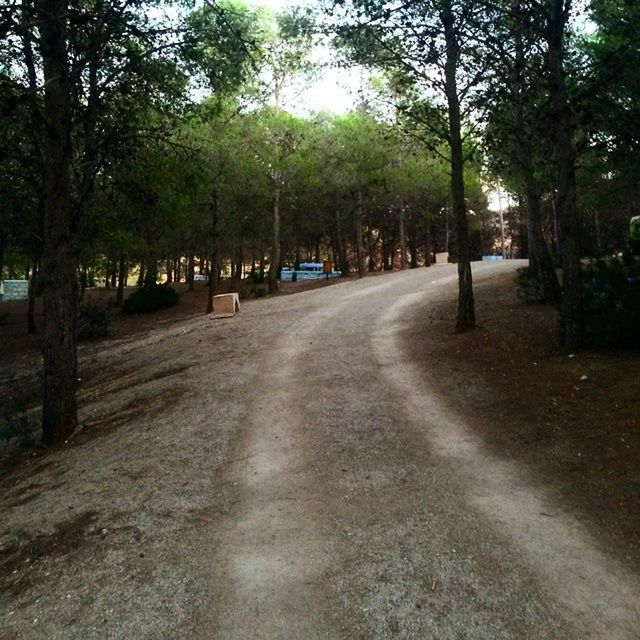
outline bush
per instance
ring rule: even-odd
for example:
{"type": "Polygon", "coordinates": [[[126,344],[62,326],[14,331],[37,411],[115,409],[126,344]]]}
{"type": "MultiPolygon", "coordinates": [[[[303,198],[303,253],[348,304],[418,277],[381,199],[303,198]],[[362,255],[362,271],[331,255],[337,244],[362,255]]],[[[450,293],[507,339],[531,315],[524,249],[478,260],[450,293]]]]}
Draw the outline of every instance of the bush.
{"type": "Polygon", "coordinates": [[[544,295],[542,285],[539,279],[531,268],[532,267],[526,266],[517,269],[516,281],[518,298],[527,303],[532,303],[544,301],[544,295]]]}
{"type": "Polygon", "coordinates": [[[129,314],[150,313],[159,310],[175,306],[178,304],[180,298],[175,289],[166,284],[157,284],[143,287],[133,292],[125,301],[122,308],[124,314],[129,314]]]}
{"type": "Polygon", "coordinates": [[[78,336],[78,340],[88,340],[103,337],[108,334],[110,322],[110,317],[107,309],[97,304],[89,302],[85,302],[80,305],[79,311],[78,336]]]}
{"type": "Polygon", "coordinates": [[[587,338],[593,345],[619,347],[640,347],[640,260],[628,252],[621,256],[595,262],[585,273],[585,328],[587,338]]]}

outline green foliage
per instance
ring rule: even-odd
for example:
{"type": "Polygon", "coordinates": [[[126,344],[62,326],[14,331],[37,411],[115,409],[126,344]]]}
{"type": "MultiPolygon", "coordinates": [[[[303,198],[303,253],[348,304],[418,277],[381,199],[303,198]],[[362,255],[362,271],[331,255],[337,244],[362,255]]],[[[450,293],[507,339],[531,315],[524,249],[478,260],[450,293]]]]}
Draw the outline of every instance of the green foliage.
{"type": "Polygon", "coordinates": [[[597,261],[585,271],[585,307],[586,335],[593,345],[602,346],[640,348],[640,259],[626,252],[621,256],[597,261]]]}
{"type": "Polygon", "coordinates": [[[79,308],[78,331],[78,339],[81,341],[94,339],[104,337],[108,335],[110,323],[110,317],[108,309],[104,306],[93,302],[83,302],[79,308]]]}
{"type": "Polygon", "coordinates": [[[146,286],[136,290],[126,299],[123,305],[122,312],[128,315],[148,313],[175,306],[179,303],[180,297],[174,288],[166,284],[155,284],[157,285],[146,286]]]}

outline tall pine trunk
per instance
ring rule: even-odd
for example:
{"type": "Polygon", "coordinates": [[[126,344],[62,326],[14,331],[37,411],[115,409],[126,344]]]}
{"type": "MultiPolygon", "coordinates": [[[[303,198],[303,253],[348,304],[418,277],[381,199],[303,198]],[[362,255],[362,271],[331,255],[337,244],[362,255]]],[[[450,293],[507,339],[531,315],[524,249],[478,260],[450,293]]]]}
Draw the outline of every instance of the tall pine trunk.
{"type": "Polygon", "coordinates": [[[405,211],[403,206],[401,206],[399,212],[399,233],[400,255],[400,269],[405,270],[407,266],[407,247],[406,228],[405,211]]]}
{"type": "Polygon", "coordinates": [[[195,262],[195,257],[191,248],[188,258],[187,271],[188,291],[194,291],[195,262]]]}
{"type": "Polygon", "coordinates": [[[37,334],[37,327],[35,319],[35,302],[38,283],[38,271],[39,271],[37,262],[35,262],[31,272],[28,287],[28,303],[27,318],[28,334],[37,334]]]}
{"type": "Polygon", "coordinates": [[[207,304],[206,313],[208,314],[213,312],[214,307],[213,303],[217,288],[219,267],[219,247],[218,214],[218,199],[217,190],[214,188],[212,192],[211,215],[211,241],[210,264],[211,266],[209,274],[207,304]]]}
{"type": "Polygon", "coordinates": [[[456,74],[460,54],[450,1],[446,0],[441,13],[441,18],[444,30],[446,49],[445,78],[445,87],[448,107],[449,125],[449,140],[451,155],[451,195],[456,228],[456,240],[458,252],[458,273],[459,289],[456,331],[464,331],[475,327],[475,310],[470,257],[468,223],[465,199],[463,167],[464,163],[461,126],[460,106],[456,74]]]}
{"type": "Polygon", "coordinates": [[[358,192],[357,199],[357,204],[355,210],[355,233],[357,257],[357,269],[358,277],[361,278],[366,275],[365,256],[366,253],[363,242],[363,235],[362,231],[363,219],[363,196],[361,192],[358,192]]]}
{"type": "Polygon", "coordinates": [[[527,135],[523,100],[522,77],[525,65],[524,50],[520,33],[516,31],[516,51],[515,66],[509,78],[513,101],[512,114],[517,152],[517,158],[522,172],[527,210],[527,224],[529,236],[529,264],[537,279],[541,282],[544,302],[552,304],[559,304],[561,299],[561,290],[551,255],[543,234],[540,193],[535,176],[531,143],[527,135]]]}
{"type": "Polygon", "coordinates": [[[349,266],[347,252],[343,236],[341,214],[338,195],[336,193],[335,198],[336,233],[336,238],[338,253],[339,266],[342,276],[347,276],[349,272],[349,266]]]}
{"type": "Polygon", "coordinates": [[[279,289],[278,282],[278,273],[280,261],[280,209],[281,187],[279,183],[279,178],[276,178],[277,183],[275,189],[273,207],[273,243],[271,259],[268,274],[268,285],[269,293],[277,293],[279,289]]]}
{"type": "Polygon", "coordinates": [[[42,270],[44,317],[43,354],[44,358],[42,426],[44,444],[51,445],[63,441],[74,432],[78,422],[76,393],[77,375],[77,268],[74,243],[74,229],[71,196],[71,168],[72,154],[71,131],[71,91],[66,43],[67,0],[39,0],[37,6],[39,13],[40,49],[43,65],[45,126],[43,135],[44,157],[44,222],[42,270]]]}
{"type": "Polygon", "coordinates": [[[127,274],[126,261],[126,256],[122,251],[120,254],[118,266],[118,278],[116,298],[116,306],[120,307],[123,303],[124,297],[124,289],[126,285],[127,274]]]}
{"type": "Polygon", "coordinates": [[[552,101],[555,139],[555,158],[558,187],[557,209],[560,237],[562,268],[562,285],[563,289],[560,326],[562,343],[566,348],[571,349],[582,345],[584,338],[583,295],[579,240],[579,222],[576,201],[575,162],[575,150],[571,135],[572,131],[571,116],[567,91],[564,64],[564,41],[567,17],[564,0],[549,0],[549,21],[547,33],[548,61],[550,72],[550,92],[552,101]]]}

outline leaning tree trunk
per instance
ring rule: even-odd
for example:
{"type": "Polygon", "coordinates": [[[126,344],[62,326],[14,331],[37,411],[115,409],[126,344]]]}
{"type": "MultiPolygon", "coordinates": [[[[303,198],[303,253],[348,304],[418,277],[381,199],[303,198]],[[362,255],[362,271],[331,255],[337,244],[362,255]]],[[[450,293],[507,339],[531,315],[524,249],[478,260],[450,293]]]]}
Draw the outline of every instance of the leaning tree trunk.
{"type": "Polygon", "coordinates": [[[280,208],[281,188],[278,177],[275,178],[277,182],[274,195],[273,210],[273,243],[271,259],[268,274],[268,285],[269,293],[273,294],[278,292],[279,288],[278,281],[278,273],[280,261],[280,254],[281,250],[280,241],[280,208]]]}
{"type": "Polygon", "coordinates": [[[555,157],[558,186],[558,195],[557,208],[560,231],[563,293],[562,297],[560,326],[563,345],[569,349],[581,346],[584,340],[583,293],[579,243],[579,222],[576,201],[575,166],[575,150],[571,136],[572,124],[565,78],[563,41],[567,17],[564,0],[549,0],[549,22],[547,34],[548,58],[550,73],[550,91],[553,108],[555,143],[555,157]]]}
{"type": "Polygon", "coordinates": [[[61,442],[74,432],[78,422],[76,393],[77,373],[77,267],[74,249],[74,229],[71,198],[71,168],[72,154],[71,131],[71,91],[66,43],[67,35],[66,30],[68,9],[66,0],[40,0],[37,5],[40,13],[40,52],[43,64],[44,108],[45,125],[43,130],[44,164],[44,192],[45,196],[42,271],[44,314],[43,351],[44,356],[42,425],[44,444],[51,445],[61,442]]]}
{"type": "Polygon", "coordinates": [[[452,204],[456,227],[456,238],[458,253],[458,273],[459,289],[456,331],[465,331],[475,326],[475,310],[470,257],[468,223],[465,199],[463,167],[464,163],[461,130],[460,107],[456,76],[459,57],[459,48],[450,1],[446,1],[441,14],[446,46],[445,84],[449,121],[449,139],[451,155],[451,184],[452,204]]]}

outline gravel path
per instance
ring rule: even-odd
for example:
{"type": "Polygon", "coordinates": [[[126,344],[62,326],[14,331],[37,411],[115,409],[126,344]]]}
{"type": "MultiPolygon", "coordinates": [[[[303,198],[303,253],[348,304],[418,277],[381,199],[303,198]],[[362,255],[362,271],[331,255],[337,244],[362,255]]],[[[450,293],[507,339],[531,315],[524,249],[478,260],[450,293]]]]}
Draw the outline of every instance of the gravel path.
{"type": "MultiPolygon", "coordinates": [[[[483,638],[631,639],[640,636],[640,583],[616,558],[601,554],[573,514],[566,513],[518,467],[487,452],[469,424],[442,407],[430,391],[415,360],[410,328],[432,301],[456,296],[454,265],[385,275],[290,296],[248,303],[236,319],[213,322],[206,317],[112,345],[108,351],[82,353],[82,362],[99,373],[83,397],[83,421],[96,425],[80,434],[77,445],[38,460],[15,476],[2,497],[3,519],[0,535],[6,575],[2,585],[0,638],[193,638],[197,639],[302,638],[483,638]]],[[[490,278],[519,264],[474,265],[475,279],[490,278]]]]}

